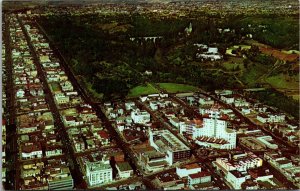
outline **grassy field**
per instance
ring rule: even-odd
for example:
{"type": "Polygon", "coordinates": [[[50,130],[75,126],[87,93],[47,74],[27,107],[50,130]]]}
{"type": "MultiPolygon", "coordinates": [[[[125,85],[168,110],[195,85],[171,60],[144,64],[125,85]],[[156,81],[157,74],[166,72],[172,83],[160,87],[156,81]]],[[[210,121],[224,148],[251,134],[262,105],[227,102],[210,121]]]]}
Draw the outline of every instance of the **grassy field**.
{"type": "Polygon", "coordinates": [[[276,88],[293,89],[299,89],[299,75],[293,77],[289,77],[286,75],[280,74],[280,75],[268,77],[266,80],[269,83],[274,87],[276,88]]]}
{"type": "Polygon", "coordinates": [[[252,87],[255,83],[259,82],[257,80],[263,75],[267,72],[268,72],[268,69],[262,65],[260,64],[256,64],[258,65],[253,66],[248,70],[245,72],[244,73],[242,77],[241,76],[241,80],[246,84],[250,86],[248,87],[252,87]]]}
{"type": "Polygon", "coordinates": [[[159,93],[159,91],[149,84],[145,85],[142,85],[135,87],[132,89],[130,91],[128,95],[128,97],[137,97],[143,95],[152,94],[159,93]]]}
{"type": "Polygon", "coordinates": [[[244,59],[240,57],[230,57],[227,62],[226,60],[223,64],[223,65],[226,69],[227,70],[232,70],[236,68],[238,65],[239,67],[239,68],[243,70],[245,69],[243,63],[243,61],[244,59]]]}
{"type": "Polygon", "coordinates": [[[197,90],[198,88],[194,86],[184,84],[168,83],[159,83],[158,85],[162,88],[166,90],[167,92],[171,93],[188,92],[192,92],[197,90]]]}

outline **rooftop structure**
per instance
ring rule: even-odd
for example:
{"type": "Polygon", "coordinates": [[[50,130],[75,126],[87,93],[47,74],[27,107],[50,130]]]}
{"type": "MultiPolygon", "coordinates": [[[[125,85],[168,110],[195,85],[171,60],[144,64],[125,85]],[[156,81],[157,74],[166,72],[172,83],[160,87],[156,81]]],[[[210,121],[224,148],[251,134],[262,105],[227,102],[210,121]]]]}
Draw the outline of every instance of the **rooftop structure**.
{"type": "Polygon", "coordinates": [[[162,153],[166,153],[167,155],[167,160],[169,164],[173,164],[174,162],[181,161],[187,159],[191,156],[190,149],[189,147],[188,147],[174,135],[168,130],[165,130],[153,131],[149,128],[149,137],[150,145],[152,146],[158,151],[162,153]]]}
{"type": "Polygon", "coordinates": [[[217,158],[215,162],[214,163],[217,168],[225,172],[236,170],[241,171],[245,171],[248,169],[254,168],[262,166],[263,162],[263,160],[255,155],[256,154],[249,152],[247,152],[243,154],[234,155],[233,157],[227,158],[217,158]]]}

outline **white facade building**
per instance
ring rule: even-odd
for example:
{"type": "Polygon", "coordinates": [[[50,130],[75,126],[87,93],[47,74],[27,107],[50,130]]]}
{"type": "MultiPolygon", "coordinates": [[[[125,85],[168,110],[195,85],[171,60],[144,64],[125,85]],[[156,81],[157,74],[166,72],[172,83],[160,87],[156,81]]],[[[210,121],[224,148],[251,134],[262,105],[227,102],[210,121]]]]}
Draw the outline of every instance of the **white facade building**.
{"type": "Polygon", "coordinates": [[[69,96],[65,96],[65,94],[63,93],[58,93],[57,95],[56,93],[54,97],[57,104],[62,104],[69,103],[69,96]]]}
{"type": "Polygon", "coordinates": [[[53,150],[48,150],[45,152],[46,156],[47,157],[61,155],[62,153],[62,149],[51,149],[53,150]]]}
{"type": "Polygon", "coordinates": [[[25,91],[21,89],[19,89],[16,94],[17,98],[21,98],[24,97],[25,91]]]}
{"type": "MultiPolygon", "coordinates": [[[[202,128],[198,128],[193,131],[193,139],[197,139],[199,137],[211,137],[226,140],[224,141],[228,143],[224,143],[219,147],[222,149],[234,149],[236,146],[236,131],[235,131],[231,129],[227,128],[227,122],[219,119],[220,117],[220,112],[215,110],[210,110],[209,115],[210,118],[204,118],[203,122],[203,126],[202,128]]],[[[195,141],[199,143],[197,144],[202,144],[212,147],[214,147],[215,143],[211,144],[207,144],[202,141],[195,141]]]]}
{"type": "Polygon", "coordinates": [[[22,154],[21,152],[22,159],[29,159],[38,158],[42,158],[43,155],[42,150],[40,146],[41,145],[37,145],[31,144],[33,145],[27,145],[22,147],[22,154]]]}
{"type": "Polygon", "coordinates": [[[209,172],[203,171],[204,172],[200,172],[193,174],[188,175],[188,185],[190,186],[192,185],[204,183],[211,182],[211,174],[209,172]]]}
{"type": "Polygon", "coordinates": [[[132,111],[131,113],[131,117],[134,123],[144,124],[150,122],[150,115],[147,111],[143,111],[137,110],[136,111],[132,111]]]}
{"type": "Polygon", "coordinates": [[[233,171],[229,171],[225,178],[229,182],[232,189],[242,189],[241,185],[248,179],[250,179],[250,175],[245,171],[241,171],[241,172],[235,170],[233,171]]]}
{"type": "Polygon", "coordinates": [[[70,81],[64,81],[66,82],[62,82],[61,85],[62,91],[73,91],[73,87],[70,81]]]}
{"type": "Polygon", "coordinates": [[[92,186],[99,185],[105,183],[113,181],[112,168],[110,165],[108,160],[106,161],[101,161],[91,162],[87,161],[86,166],[86,177],[87,175],[89,185],[92,186]]]}
{"type": "Polygon", "coordinates": [[[283,122],[285,121],[285,117],[287,117],[283,114],[269,114],[261,113],[257,115],[257,120],[258,120],[263,123],[278,123],[283,122]]]}
{"type": "Polygon", "coordinates": [[[126,110],[131,110],[135,105],[135,103],[133,102],[126,102],[125,105],[126,110]]]}
{"type": "Polygon", "coordinates": [[[116,170],[117,168],[119,178],[123,179],[130,178],[133,174],[133,169],[131,167],[128,162],[118,162],[120,163],[116,163],[116,170]]]}
{"type": "Polygon", "coordinates": [[[201,172],[201,166],[196,163],[190,165],[186,165],[183,167],[177,167],[176,170],[177,175],[181,178],[184,177],[186,177],[191,174],[195,174],[199,172],[201,172]]]}
{"type": "Polygon", "coordinates": [[[199,98],[199,104],[204,105],[213,105],[214,104],[214,100],[213,100],[209,97],[203,97],[205,96],[199,98]]]}
{"type": "Polygon", "coordinates": [[[263,160],[254,154],[250,152],[246,152],[246,153],[232,156],[232,159],[224,158],[217,158],[214,164],[215,164],[218,169],[221,169],[226,172],[235,170],[242,171],[246,171],[247,169],[256,168],[262,166],[263,162],[263,160]]]}

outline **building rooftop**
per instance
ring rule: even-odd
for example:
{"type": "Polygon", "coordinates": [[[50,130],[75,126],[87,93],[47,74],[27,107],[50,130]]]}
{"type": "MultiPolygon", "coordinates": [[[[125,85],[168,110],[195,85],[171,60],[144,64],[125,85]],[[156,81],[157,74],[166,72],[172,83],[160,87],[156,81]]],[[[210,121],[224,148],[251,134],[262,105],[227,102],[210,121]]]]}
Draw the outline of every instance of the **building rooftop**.
{"type": "Polygon", "coordinates": [[[191,179],[195,179],[204,177],[209,176],[212,174],[207,171],[202,171],[194,174],[190,174],[189,176],[191,179]]]}
{"type": "Polygon", "coordinates": [[[237,178],[241,178],[246,176],[247,174],[248,176],[247,172],[242,173],[242,172],[235,170],[231,171],[230,172],[237,178]]]}
{"type": "Polygon", "coordinates": [[[120,170],[121,171],[127,171],[132,170],[132,168],[128,162],[119,162],[116,164],[120,170]]]}
{"type": "Polygon", "coordinates": [[[159,161],[157,162],[151,162],[147,164],[151,167],[163,166],[167,166],[169,164],[165,161],[159,161]]]}
{"type": "Polygon", "coordinates": [[[198,137],[197,139],[198,141],[211,143],[218,144],[228,144],[229,142],[224,139],[212,137],[200,136],[202,137],[198,137]]]}
{"type": "Polygon", "coordinates": [[[42,151],[42,148],[40,143],[33,143],[35,144],[27,145],[22,145],[21,148],[23,153],[29,153],[37,151],[42,151]]]}
{"type": "Polygon", "coordinates": [[[192,169],[201,168],[201,166],[197,163],[191,163],[193,164],[188,164],[183,167],[187,169],[192,169]]]}
{"type": "Polygon", "coordinates": [[[157,135],[154,136],[158,136],[161,137],[160,141],[156,142],[160,145],[165,149],[169,149],[173,151],[185,150],[189,150],[189,148],[174,135],[169,131],[167,130],[160,130],[162,131],[153,132],[157,135]]]}
{"type": "Polygon", "coordinates": [[[109,169],[111,168],[110,164],[105,163],[101,161],[98,161],[94,162],[87,162],[86,165],[86,169],[89,169],[91,171],[95,171],[109,169]]]}
{"type": "Polygon", "coordinates": [[[163,183],[176,181],[180,180],[180,177],[175,173],[177,172],[170,172],[162,174],[161,174],[156,177],[161,181],[159,182],[162,182],[163,183]]]}
{"type": "Polygon", "coordinates": [[[282,159],[284,160],[276,160],[278,161],[275,161],[281,165],[287,164],[291,163],[291,161],[287,159],[282,159]]]}

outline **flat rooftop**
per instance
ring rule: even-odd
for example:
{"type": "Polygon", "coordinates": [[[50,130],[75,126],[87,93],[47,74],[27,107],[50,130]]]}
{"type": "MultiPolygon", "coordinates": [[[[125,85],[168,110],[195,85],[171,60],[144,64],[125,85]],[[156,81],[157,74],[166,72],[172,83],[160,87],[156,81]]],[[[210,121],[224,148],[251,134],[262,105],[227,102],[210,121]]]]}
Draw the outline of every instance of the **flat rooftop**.
{"type": "Polygon", "coordinates": [[[164,138],[169,144],[166,146],[173,151],[185,150],[189,150],[189,147],[187,146],[174,135],[169,131],[167,130],[162,130],[164,131],[160,131],[160,136],[164,138]]]}

